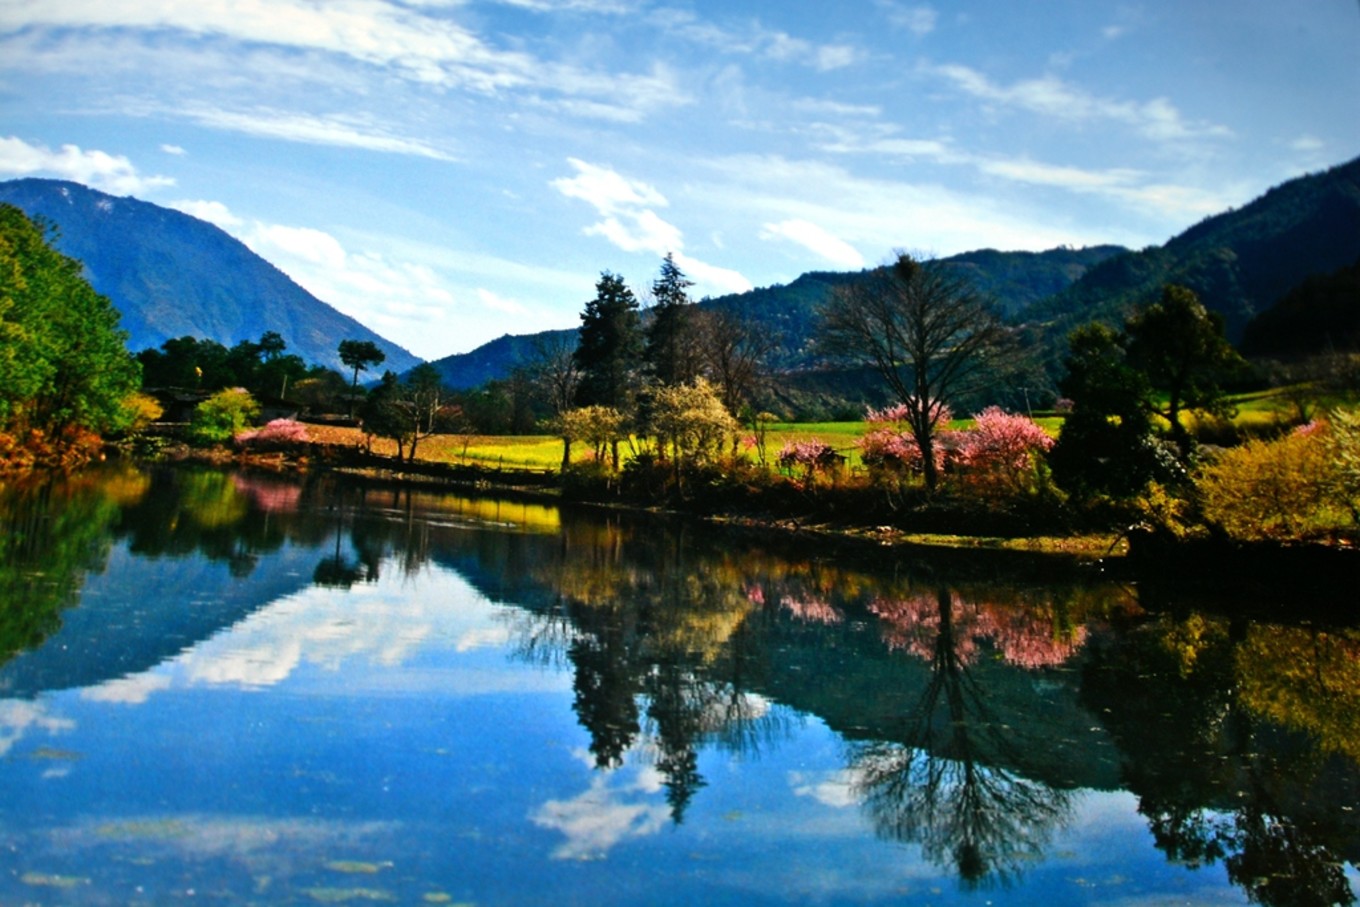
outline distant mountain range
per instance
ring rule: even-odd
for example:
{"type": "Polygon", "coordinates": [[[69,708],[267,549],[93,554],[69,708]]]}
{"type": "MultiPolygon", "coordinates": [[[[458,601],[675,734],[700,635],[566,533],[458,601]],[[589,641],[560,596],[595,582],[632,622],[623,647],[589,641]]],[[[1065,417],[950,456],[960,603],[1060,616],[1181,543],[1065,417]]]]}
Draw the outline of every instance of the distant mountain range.
{"type": "MultiPolygon", "coordinates": [[[[1326,171],[1291,180],[1241,208],[1210,217],[1161,245],[1137,251],[1107,245],[1080,249],[1062,248],[1039,253],[983,250],[943,258],[949,266],[963,269],[977,289],[992,296],[1010,320],[1028,325],[1041,348],[1034,350],[1036,360],[1052,366],[1060,359],[1066,336],[1077,325],[1098,319],[1117,325],[1137,307],[1157,300],[1165,283],[1180,283],[1195,290],[1207,307],[1223,314],[1229,338],[1238,343],[1255,317],[1267,312],[1295,288],[1317,275],[1332,274],[1360,263],[1360,163],[1359,159],[1326,171]]],[[[825,373],[805,374],[819,365],[814,342],[818,308],[836,287],[860,279],[864,272],[810,272],[789,283],[701,301],[698,305],[738,309],[781,343],[773,366],[790,374],[790,381],[845,386],[825,373]]],[[[539,335],[506,335],[470,352],[447,357],[434,363],[451,387],[471,387],[506,375],[530,356],[539,335]]],[[[1324,348],[1338,336],[1312,330],[1313,321],[1291,312],[1295,353],[1324,348]]],[[[1360,299],[1341,303],[1353,321],[1360,320],[1360,299]]]]}
{"type": "MultiPolygon", "coordinates": [[[[1137,307],[1157,299],[1164,283],[1181,283],[1196,291],[1208,307],[1223,314],[1230,340],[1251,339],[1252,352],[1272,355],[1271,336],[1288,334],[1291,354],[1360,342],[1360,299],[1353,298],[1354,272],[1360,264],[1360,163],[1360,159],[1282,184],[1245,206],[1210,217],[1159,246],[1133,251],[1110,245],[1031,252],[974,251],[942,259],[949,267],[961,269],[979,290],[992,296],[1009,319],[1026,326],[1036,363],[1047,364],[1050,379],[1070,329],[1095,319],[1117,325],[1137,307]]],[[[190,335],[230,344],[273,330],[283,335],[290,350],[313,362],[340,367],[336,348],[340,339],[371,339],[388,354],[383,367],[404,373],[421,360],[317,299],[220,229],[183,213],[129,198],[116,198],[74,183],[26,179],[0,183],[0,198],[58,226],[60,250],[85,263],[92,285],[119,307],[134,350],[158,346],[168,338],[190,335]]],[[[836,287],[864,279],[866,272],[808,272],[790,283],[699,301],[698,306],[737,310],[778,343],[771,365],[786,376],[782,387],[805,385],[823,402],[844,399],[863,376],[827,371],[816,349],[817,311],[836,287]]],[[[541,341],[575,334],[568,329],[501,337],[470,352],[449,356],[433,363],[450,388],[466,389],[508,376],[514,368],[531,360],[541,341]]]]}
{"type": "Polygon", "coordinates": [[[373,341],[387,355],[382,367],[403,373],[423,360],[313,296],[279,270],[218,227],[178,211],[131,198],[115,197],[76,183],[41,179],[23,179],[0,183],[0,199],[54,225],[59,230],[55,245],[65,254],[82,262],[91,285],[119,309],[132,351],[160,346],[165,340],[185,336],[214,340],[229,347],[242,340],[256,340],[266,331],[276,331],[285,339],[290,353],[348,374],[336,351],[341,339],[373,341]]]}

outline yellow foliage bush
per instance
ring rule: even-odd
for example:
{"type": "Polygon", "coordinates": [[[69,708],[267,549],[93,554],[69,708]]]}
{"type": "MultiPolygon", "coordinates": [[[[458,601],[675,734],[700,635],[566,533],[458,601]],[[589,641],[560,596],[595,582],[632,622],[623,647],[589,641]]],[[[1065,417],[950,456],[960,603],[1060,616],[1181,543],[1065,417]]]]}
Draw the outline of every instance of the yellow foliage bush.
{"type": "Polygon", "coordinates": [[[1299,540],[1332,532],[1355,523],[1354,513],[1341,491],[1346,481],[1338,466],[1347,440],[1327,425],[1313,423],[1273,441],[1254,440],[1230,450],[1200,472],[1197,483],[1204,520],[1220,528],[1231,537],[1243,540],[1299,540]]]}

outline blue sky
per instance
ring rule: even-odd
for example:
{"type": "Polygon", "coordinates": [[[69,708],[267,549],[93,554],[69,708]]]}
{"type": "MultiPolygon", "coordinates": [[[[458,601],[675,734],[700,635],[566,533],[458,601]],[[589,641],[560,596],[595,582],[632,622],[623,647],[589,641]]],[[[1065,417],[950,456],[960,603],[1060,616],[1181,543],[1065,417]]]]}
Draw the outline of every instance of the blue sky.
{"type": "Polygon", "coordinates": [[[899,249],[941,256],[977,248],[1032,249],[1111,242],[1138,247],[1162,242],[1205,216],[1246,202],[1280,181],[1360,155],[1360,5],[1354,0],[1174,0],[915,3],[908,0],[722,0],[0,0],[0,178],[59,177],[181,209],[219,224],[324,300],[427,359],[469,350],[498,335],[574,325],[602,270],[618,272],[643,296],[671,251],[703,297],[790,281],[805,271],[873,267],[899,249]]]}

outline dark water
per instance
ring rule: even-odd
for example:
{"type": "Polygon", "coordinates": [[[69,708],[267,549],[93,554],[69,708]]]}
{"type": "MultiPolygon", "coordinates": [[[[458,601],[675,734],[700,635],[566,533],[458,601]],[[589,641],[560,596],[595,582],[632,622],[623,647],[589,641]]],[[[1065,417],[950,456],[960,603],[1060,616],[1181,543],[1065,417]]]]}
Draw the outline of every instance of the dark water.
{"type": "Polygon", "coordinates": [[[26,904],[1140,904],[1350,904],[1360,882],[1360,633],[1351,627],[1227,618],[1232,602],[1157,600],[1088,566],[992,556],[868,557],[694,527],[314,479],[305,484],[218,472],[115,470],[0,492],[0,904],[26,904]]]}

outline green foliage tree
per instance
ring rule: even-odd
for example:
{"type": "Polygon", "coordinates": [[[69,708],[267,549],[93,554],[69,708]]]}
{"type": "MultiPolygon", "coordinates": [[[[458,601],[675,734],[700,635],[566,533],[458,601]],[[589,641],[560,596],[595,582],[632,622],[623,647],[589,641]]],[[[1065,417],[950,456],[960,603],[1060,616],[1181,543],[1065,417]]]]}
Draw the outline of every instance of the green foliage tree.
{"type": "Polygon", "coordinates": [[[203,401],[195,408],[190,425],[190,437],[197,443],[205,445],[221,444],[229,441],[246,428],[260,413],[259,403],[245,388],[232,388],[220,391],[203,401]]]}
{"type": "Polygon", "coordinates": [[[934,447],[941,414],[950,398],[974,390],[978,379],[1008,351],[1009,335],[989,301],[974,291],[959,272],[942,267],[938,262],[921,262],[902,252],[893,263],[871,271],[863,280],[838,286],[821,311],[820,338],[827,352],[843,359],[872,367],[907,411],[906,422],[922,454],[923,474],[927,489],[934,490],[939,479],[934,447]]]}
{"type": "Polygon", "coordinates": [[[375,437],[389,438],[397,444],[397,460],[404,459],[405,446],[413,440],[415,425],[398,376],[389,370],[384,373],[380,382],[368,395],[359,407],[359,413],[365,435],[370,438],[375,437]]]}
{"type": "Polygon", "coordinates": [[[1243,366],[1244,362],[1224,337],[1224,322],[1221,315],[1207,311],[1194,292],[1181,286],[1167,285],[1160,300],[1137,313],[1126,325],[1128,361],[1146,376],[1153,390],[1161,392],[1161,402],[1150,402],[1154,412],[1168,421],[1171,435],[1185,460],[1192,452],[1193,441],[1181,418],[1184,411],[1192,410],[1215,416],[1230,418],[1235,411],[1219,384],[1225,375],[1243,366]]]}
{"type": "Polygon", "coordinates": [[[352,387],[357,389],[357,381],[359,372],[380,364],[386,360],[385,354],[374,342],[349,339],[339,342],[338,351],[342,363],[353,369],[352,387]]]}
{"type": "Polygon", "coordinates": [[[130,415],[123,402],[139,388],[139,369],[126,350],[127,334],[118,327],[119,315],[108,299],[96,293],[82,275],[82,264],[55,251],[41,227],[13,205],[0,204],[0,433],[34,438],[47,447],[60,450],[83,432],[102,433],[124,427],[130,415]]]}
{"type": "Polygon", "coordinates": [[[1151,390],[1145,375],[1127,362],[1123,337],[1104,324],[1094,323],[1077,329],[1069,336],[1069,353],[1065,361],[1066,374],[1060,383],[1060,391],[1072,401],[1072,409],[1065,419],[1057,442],[1048,455],[1055,480],[1066,490],[1084,495],[1105,494],[1123,498],[1137,494],[1159,473],[1163,463],[1156,444],[1149,415],[1151,390]]]}
{"type": "MultiPolygon", "coordinates": [[[[582,314],[575,359],[582,375],[577,394],[578,404],[604,406],[626,414],[634,409],[639,380],[643,347],[638,303],[634,295],[619,276],[604,271],[596,286],[596,296],[588,302],[582,314]]],[[[613,466],[618,469],[617,440],[613,445],[613,466]]]]}

